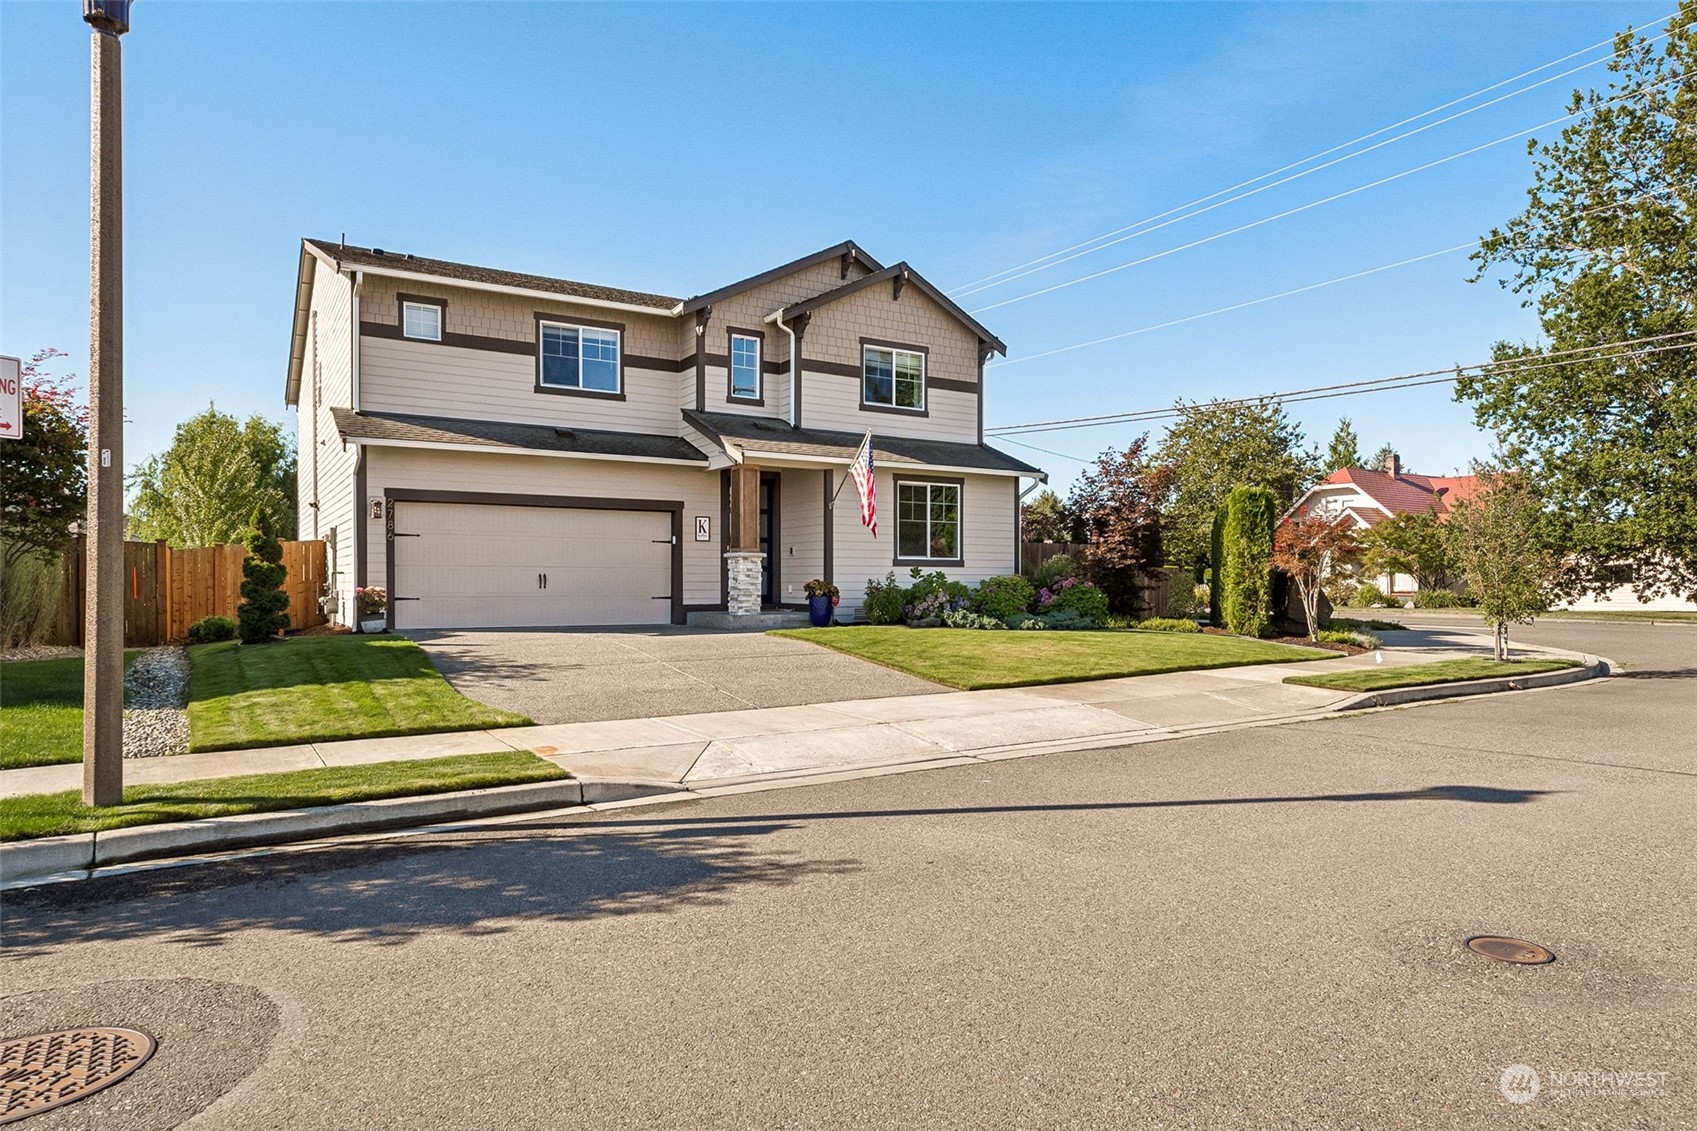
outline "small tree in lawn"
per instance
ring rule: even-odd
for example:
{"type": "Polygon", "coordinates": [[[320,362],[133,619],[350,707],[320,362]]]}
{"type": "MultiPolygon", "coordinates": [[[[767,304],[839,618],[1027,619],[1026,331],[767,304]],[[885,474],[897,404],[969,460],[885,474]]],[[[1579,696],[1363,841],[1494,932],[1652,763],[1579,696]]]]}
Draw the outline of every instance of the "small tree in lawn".
{"type": "Polygon", "coordinates": [[[240,588],[242,602],[238,610],[239,633],[242,644],[261,644],[273,641],[287,628],[290,619],[286,611],[290,600],[282,588],[288,573],[282,563],[282,547],[275,535],[270,515],[256,514],[256,528],[248,542],[249,552],[242,565],[244,580],[240,588]]]}
{"type": "Polygon", "coordinates": [[[1467,592],[1476,599],[1479,613],[1494,627],[1494,653],[1497,660],[1508,660],[1508,626],[1510,622],[1530,623],[1535,615],[1547,609],[1549,596],[1559,577],[1559,559],[1546,548],[1539,532],[1542,524],[1539,502],[1522,477],[1481,469],[1481,490],[1473,497],[1454,504],[1445,531],[1451,553],[1465,575],[1467,592]]]}
{"type": "Polygon", "coordinates": [[[1347,515],[1328,517],[1303,511],[1288,519],[1279,526],[1275,534],[1273,565],[1292,579],[1302,602],[1310,638],[1317,640],[1319,599],[1325,587],[1358,559],[1361,550],[1354,533],[1355,521],[1347,515]]]}

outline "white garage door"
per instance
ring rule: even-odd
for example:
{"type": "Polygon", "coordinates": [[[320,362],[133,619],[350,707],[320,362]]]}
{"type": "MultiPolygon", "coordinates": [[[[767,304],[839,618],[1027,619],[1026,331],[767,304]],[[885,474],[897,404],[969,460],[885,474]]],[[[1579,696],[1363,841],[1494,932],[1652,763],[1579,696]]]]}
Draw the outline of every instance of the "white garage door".
{"type": "Polygon", "coordinates": [[[396,502],[393,550],[395,557],[394,611],[397,628],[520,627],[669,623],[672,611],[672,520],[669,512],[578,509],[447,503],[396,502]]]}

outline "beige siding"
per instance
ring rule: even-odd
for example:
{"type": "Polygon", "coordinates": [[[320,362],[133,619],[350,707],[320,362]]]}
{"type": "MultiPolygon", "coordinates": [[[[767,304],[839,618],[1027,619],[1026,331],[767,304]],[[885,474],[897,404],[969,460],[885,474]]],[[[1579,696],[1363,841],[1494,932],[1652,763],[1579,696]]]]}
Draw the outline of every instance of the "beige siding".
{"type": "MultiPolygon", "coordinates": [[[[838,616],[845,621],[859,616],[867,580],[882,580],[892,569],[903,584],[908,582],[909,566],[893,566],[895,531],[895,474],[881,470],[877,475],[876,489],[879,506],[879,530],[876,540],[860,523],[859,506],[852,484],[840,495],[834,514],[834,580],[843,594],[838,616]]],[[[1016,479],[1009,477],[975,475],[962,477],[962,541],[964,566],[942,569],[950,578],[974,584],[986,577],[1016,572],[1015,527],[1016,479]]],[[[903,471],[903,477],[920,477],[903,471]]]]}
{"type": "Polygon", "coordinates": [[[328,543],[327,574],[338,595],[338,613],[334,619],[345,623],[351,614],[352,591],[355,584],[354,527],[355,515],[354,482],[355,450],[342,444],[329,409],[351,405],[351,342],[352,284],[321,261],[315,260],[313,287],[297,417],[297,492],[300,539],[323,539],[328,543]]]}
{"type": "Polygon", "coordinates": [[[777,596],[782,603],[794,604],[806,601],[805,582],[823,576],[824,472],[820,470],[783,469],[780,473],[779,528],[780,580],[782,590],[777,596]]]}
{"type": "Polygon", "coordinates": [[[625,400],[536,392],[535,359],[531,356],[430,343],[363,336],[361,364],[361,409],[367,410],[677,435],[680,421],[675,392],[676,374],[625,367],[625,400]]]}
{"type": "MultiPolygon", "coordinates": [[[[627,462],[374,447],[368,449],[368,492],[379,497],[388,488],[645,499],[682,502],[684,509],[684,601],[688,604],[716,604],[720,599],[720,553],[718,541],[702,543],[693,540],[695,516],[710,515],[716,533],[720,523],[719,472],[627,462]]],[[[383,521],[367,519],[369,558],[368,577],[378,585],[385,576],[387,548],[383,521]]]]}
{"type": "MultiPolygon", "coordinates": [[[[927,351],[927,378],[978,384],[978,338],[919,288],[906,287],[899,300],[892,300],[892,286],[879,284],[817,309],[802,345],[805,362],[821,361],[847,366],[858,372],[862,364],[862,337],[922,347],[927,351]]],[[[859,377],[810,372],[806,374],[802,404],[804,426],[852,431],[874,430],[889,435],[909,435],[978,443],[976,394],[927,388],[927,416],[862,411],[859,406],[859,377]]]]}

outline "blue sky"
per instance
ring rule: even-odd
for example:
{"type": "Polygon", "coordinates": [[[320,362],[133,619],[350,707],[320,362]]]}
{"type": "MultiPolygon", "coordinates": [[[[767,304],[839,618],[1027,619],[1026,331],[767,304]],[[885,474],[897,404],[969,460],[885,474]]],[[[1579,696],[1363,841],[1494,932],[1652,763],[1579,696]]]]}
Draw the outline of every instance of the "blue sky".
{"type": "MultiPolygon", "coordinates": [[[[849,237],[886,262],[905,258],[945,291],[1217,191],[1668,15],[1674,3],[949,5],[202,3],[139,0],[125,41],[128,464],[168,444],[175,424],[206,405],[290,420],[281,400],[298,238],[305,235],[678,295],[698,293],[849,237]]],[[[1536,321],[1495,284],[1470,285],[1463,252],[1262,305],[1027,362],[1020,358],[1350,274],[1470,241],[1520,208],[1531,170],[1523,141],[1511,141],[1368,191],[1098,279],[982,312],[1017,363],[990,370],[987,420],[993,425],[1168,405],[1177,397],[1239,396],[1474,362],[1497,340],[1534,338],[1536,321]]],[[[0,0],[0,352],[25,356],[46,345],[67,350],[66,371],[83,372],[87,345],[88,34],[72,1],[0,0]]],[[[1292,183],[961,301],[971,310],[1201,239],[1561,117],[1572,89],[1604,81],[1600,65],[1292,183]]],[[[1487,453],[1489,444],[1442,386],[1291,406],[1316,443],[1348,413],[1368,452],[1390,441],[1413,469],[1443,474],[1487,453]]],[[[1087,457],[1140,431],[1121,426],[1023,437],[1052,451],[1087,457]]],[[[1066,482],[1077,463],[1011,446],[1066,482]]]]}

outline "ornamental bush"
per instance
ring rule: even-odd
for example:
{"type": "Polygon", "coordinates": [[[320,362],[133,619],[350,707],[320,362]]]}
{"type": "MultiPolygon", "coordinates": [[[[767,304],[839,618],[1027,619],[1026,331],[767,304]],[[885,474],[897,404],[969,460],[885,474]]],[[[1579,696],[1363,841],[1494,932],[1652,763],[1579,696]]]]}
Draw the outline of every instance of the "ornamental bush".
{"type": "Polygon", "coordinates": [[[1268,488],[1237,486],[1230,492],[1223,510],[1219,555],[1213,567],[1220,580],[1220,611],[1225,628],[1243,636],[1259,636],[1269,629],[1272,612],[1272,559],[1278,512],[1277,497],[1268,488]]]}
{"type": "Polygon", "coordinates": [[[238,623],[227,617],[214,615],[202,618],[193,623],[188,629],[187,636],[190,644],[202,644],[220,642],[235,639],[238,633],[238,623]]]}
{"type": "Polygon", "coordinates": [[[991,630],[1006,630],[1008,626],[1004,621],[995,617],[974,612],[969,609],[950,609],[940,615],[944,627],[962,629],[991,630]]]}
{"type": "Polygon", "coordinates": [[[1225,517],[1225,507],[1221,506],[1215,513],[1211,534],[1208,580],[1208,610],[1209,622],[1213,627],[1223,626],[1221,577],[1219,565],[1222,556],[1223,536],[1225,517]]]}
{"type": "Polygon", "coordinates": [[[270,516],[260,516],[257,528],[248,542],[248,555],[242,563],[243,582],[240,587],[242,602],[238,610],[239,634],[243,644],[261,644],[273,641],[287,628],[290,619],[287,613],[289,598],[282,588],[288,574],[282,563],[282,547],[274,535],[270,516]]]}
{"type": "Polygon", "coordinates": [[[1039,618],[1045,628],[1053,630],[1088,630],[1098,628],[1099,622],[1073,609],[1061,608],[1046,614],[1039,618]]]}
{"type": "Polygon", "coordinates": [[[1367,608],[1382,607],[1389,604],[1384,594],[1374,583],[1362,583],[1357,588],[1354,594],[1352,603],[1357,607],[1367,608]]]}
{"type": "Polygon", "coordinates": [[[1016,614],[1026,612],[1036,597],[1036,588],[1024,577],[1017,575],[1003,575],[986,578],[972,593],[968,606],[973,612],[1002,621],[1016,614]]]}
{"type": "Polygon", "coordinates": [[[1414,607],[1421,609],[1442,609],[1459,607],[1461,602],[1455,593],[1449,590],[1439,588],[1437,589],[1422,589],[1415,594],[1413,599],[1414,607]]]}
{"type": "Polygon", "coordinates": [[[1065,554],[1056,554],[1044,560],[1033,570],[1031,579],[1036,589],[1050,587],[1061,578],[1075,576],[1079,570],[1072,558],[1065,554]]]}
{"type": "Polygon", "coordinates": [[[949,579],[940,569],[927,574],[915,565],[910,572],[911,584],[903,593],[903,620],[912,623],[941,617],[944,612],[966,607],[971,590],[965,583],[949,579]]]}
{"type": "Polygon", "coordinates": [[[869,579],[866,587],[862,613],[868,623],[874,625],[892,625],[902,623],[905,600],[905,590],[897,581],[892,570],[884,580],[869,579]]]}
{"type": "Polygon", "coordinates": [[[1138,630],[1183,633],[1201,633],[1201,628],[1195,620],[1186,618],[1150,618],[1136,623],[1134,627],[1138,630]]]}

